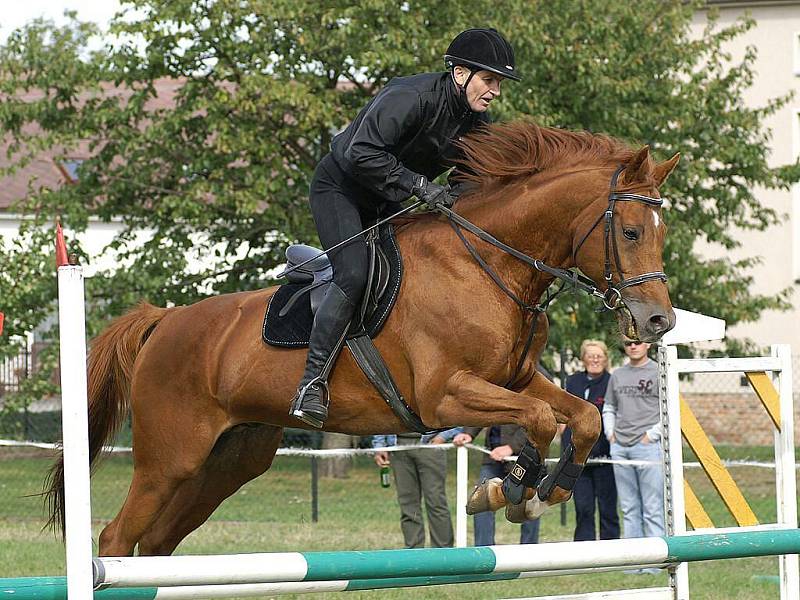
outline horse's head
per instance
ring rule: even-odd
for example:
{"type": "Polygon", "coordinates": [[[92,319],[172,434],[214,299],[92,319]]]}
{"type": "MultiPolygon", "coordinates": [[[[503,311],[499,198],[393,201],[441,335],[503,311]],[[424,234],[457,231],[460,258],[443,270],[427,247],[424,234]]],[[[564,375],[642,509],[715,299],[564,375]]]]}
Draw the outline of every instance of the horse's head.
{"type": "Polygon", "coordinates": [[[655,164],[646,145],[626,164],[620,166],[609,180],[605,171],[597,171],[599,177],[605,178],[597,184],[603,191],[579,216],[575,223],[573,242],[573,257],[577,266],[605,292],[605,303],[608,308],[615,310],[621,333],[629,338],[649,342],[656,341],[675,325],[675,316],[668,293],[662,258],[666,229],[662,216],[661,201],[658,190],[679,160],[678,154],[663,163],[655,164]]]}

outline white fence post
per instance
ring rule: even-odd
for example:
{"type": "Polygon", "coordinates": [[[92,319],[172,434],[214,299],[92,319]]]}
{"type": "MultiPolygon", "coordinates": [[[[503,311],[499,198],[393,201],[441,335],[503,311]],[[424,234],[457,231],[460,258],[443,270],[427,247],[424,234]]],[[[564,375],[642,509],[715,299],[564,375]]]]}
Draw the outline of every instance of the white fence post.
{"type": "Polygon", "coordinates": [[[468,449],[462,445],[456,448],[457,461],[456,482],[456,520],[455,547],[463,548],[467,546],[467,516],[466,511],[468,484],[468,449]]]}
{"type": "MultiPolygon", "coordinates": [[[[779,374],[773,373],[773,381],[779,396],[780,417],[781,429],[775,429],[775,468],[777,503],[777,523],[788,527],[797,528],[798,522],[796,499],[793,404],[791,349],[789,345],[780,344],[771,346],[771,356],[779,358],[781,362],[781,370],[779,374]]],[[[779,555],[779,564],[781,600],[800,600],[800,573],[798,567],[798,555],[779,555]]]]}
{"type": "Polygon", "coordinates": [[[93,599],[91,512],[90,499],[86,349],[84,291],[83,272],[81,266],[60,266],[58,270],[59,304],[60,369],[62,400],[62,424],[66,521],[65,528],[66,547],[67,593],[70,600],[93,599]]]}
{"type": "MultiPolygon", "coordinates": [[[[675,346],[659,347],[659,387],[662,427],[662,446],[664,454],[665,510],[665,520],[668,536],[686,533],[681,422],[680,415],[679,377],[677,367],[677,350],[675,346]]],[[[689,600],[688,563],[680,563],[670,569],[670,582],[675,600],[689,600]]]]}

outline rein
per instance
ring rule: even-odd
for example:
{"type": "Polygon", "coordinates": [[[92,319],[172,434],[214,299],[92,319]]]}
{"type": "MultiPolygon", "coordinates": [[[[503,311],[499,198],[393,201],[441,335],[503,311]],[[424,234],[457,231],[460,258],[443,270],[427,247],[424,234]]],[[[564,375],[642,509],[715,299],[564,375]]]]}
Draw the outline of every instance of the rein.
{"type": "Polygon", "coordinates": [[[524,311],[534,315],[524,348],[514,372],[504,386],[508,388],[516,379],[521,371],[533,341],[539,314],[544,313],[552,301],[563,292],[569,289],[582,291],[603,301],[603,310],[609,311],[618,310],[624,306],[621,290],[653,280],[667,281],[667,275],[663,272],[650,272],[624,279],[617,241],[614,229],[614,210],[617,202],[637,202],[651,206],[662,206],[663,199],[615,190],[619,176],[624,169],[623,165],[617,168],[611,179],[607,209],[598,218],[576,246],[573,255],[573,261],[582,246],[601,221],[605,218],[604,235],[604,278],[607,287],[605,292],[600,291],[592,280],[574,270],[552,267],[506,244],[447,207],[440,204],[437,209],[447,217],[452,227],[468,251],[496,285],[524,311]],[[482,240],[494,246],[540,272],[553,276],[563,282],[553,295],[547,289],[545,301],[530,305],[519,297],[503,282],[501,278],[481,256],[475,246],[464,236],[463,228],[482,240]],[[612,254],[620,281],[614,286],[611,259],[612,254]]]}

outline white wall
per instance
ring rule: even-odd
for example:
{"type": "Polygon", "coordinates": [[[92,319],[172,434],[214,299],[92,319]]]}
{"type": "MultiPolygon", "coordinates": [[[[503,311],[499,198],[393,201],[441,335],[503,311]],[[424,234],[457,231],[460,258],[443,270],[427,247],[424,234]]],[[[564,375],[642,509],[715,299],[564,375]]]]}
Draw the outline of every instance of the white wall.
{"type": "MultiPolygon", "coordinates": [[[[772,153],[768,163],[773,167],[794,162],[800,152],[800,78],[796,73],[800,71],[800,49],[797,44],[800,31],[800,1],[789,5],[724,8],[720,11],[720,27],[731,24],[748,10],[757,23],[749,32],[730,43],[727,48],[735,60],[741,59],[747,46],[755,46],[758,53],[755,68],[755,84],[744,94],[747,105],[753,107],[764,106],[769,99],[794,91],[797,96],[794,101],[766,121],[765,125],[772,130],[772,153]]],[[[754,269],[754,292],[771,294],[791,285],[800,275],[800,215],[798,211],[800,191],[757,190],[756,195],[762,204],[784,215],[783,223],[764,232],[741,232],[738,236],[743,246],[734,252],[723,251],[733,259],[759,255],[764,263],[754,269]]],[[[800,310],[796,309],[785,313],[772,311],[763,313],[759,322],[730,327],[729,334],[736,337],[748,337],[760,344],[786,343],[793,344],[800,350],[800,310]]],[[[698,36],[705,24],[705,12],[695,14],[693,30],[698,36]]],[[[722,256],[723,250],[706,246],[697,248],[709,256],[722,256]]],[[[800,293],[795,293],[793,301],[796,306],[800,305],[800,293]]]]}

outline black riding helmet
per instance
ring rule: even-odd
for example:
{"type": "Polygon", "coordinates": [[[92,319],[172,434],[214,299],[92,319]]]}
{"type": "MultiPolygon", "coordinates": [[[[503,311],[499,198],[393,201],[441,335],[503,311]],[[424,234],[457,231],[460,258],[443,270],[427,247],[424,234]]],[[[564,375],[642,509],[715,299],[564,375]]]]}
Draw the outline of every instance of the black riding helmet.
{"type": "Polygon", "coordinates": [[[450,71],[456,66],[466,66],[474,71],[485,70],[519,82],[520,78],[515,72],[515,58],[513,49],[507,40],[495,29],[474,28],[463,31],[455,37],[449,46],[444,57],[446,66],[450,71]]]}

